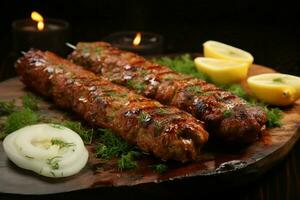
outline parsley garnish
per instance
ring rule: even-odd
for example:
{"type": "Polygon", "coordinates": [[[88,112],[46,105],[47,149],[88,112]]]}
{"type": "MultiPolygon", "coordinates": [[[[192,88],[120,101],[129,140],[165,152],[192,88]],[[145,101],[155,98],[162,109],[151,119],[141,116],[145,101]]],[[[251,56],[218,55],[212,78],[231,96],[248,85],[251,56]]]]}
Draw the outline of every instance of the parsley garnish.
{"type": "Polygon", "coordinates": [[[54,145],[55,145],[59,146],[60,150],[62,148],[67,148],[72,146],[76,146],[75,145],[74,143],[68,143],[63,141],[63,140],[56,138],[52,138],[51,140],[51,144],[54,145]]]}

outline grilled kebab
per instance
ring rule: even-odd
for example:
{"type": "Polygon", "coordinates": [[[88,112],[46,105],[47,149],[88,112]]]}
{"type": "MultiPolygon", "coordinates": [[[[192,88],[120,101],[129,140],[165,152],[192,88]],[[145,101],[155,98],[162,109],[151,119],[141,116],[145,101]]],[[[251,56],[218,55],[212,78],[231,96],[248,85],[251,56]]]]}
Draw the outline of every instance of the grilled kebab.
{"type": "Polygon", "coordinates": [[[141,149],[147,152],[151,152],[156,156],[164,160],[171,159],[183,162],[196,159],[202,146],[208,141],[208,134],[203,128],[203,124],[191,115],[175,107],[165,106],[154,100],[149,99],[135,93],[121,86],[116,85],[86,70],[81,67],[50,52],[44,52],[37,50],[30,50],[22,57],[17,60],[16,67],[23,83],[30,88],[41,95],[51,98],[60,107],[72,110],[93,126],[99,126],[111,129],[129,143],[137,145],[141,149]]]}
{"type": "Polygon", "coordinates": [[[93,72],[104,77],[113,82],[131,89],[138,93],[150,98],[157,100],[164,104],[175,106],[190,113],[197,118],[205,122],[208,131],[213,138],[226,144],[231,144],[239,146],[253,142],[258,138],[265,127],[266,119],[266,114],[261,108],[248,105],[245,101],[232,93],[219,88],[202,80],[178,73],[164,66],[151,62],[140,56],[130,52],[120,50],[104,42],[94,42],[90,43],[78,43],[75,50],[69,55],[69,59],[73,62],[81,65],[93,72]]]}

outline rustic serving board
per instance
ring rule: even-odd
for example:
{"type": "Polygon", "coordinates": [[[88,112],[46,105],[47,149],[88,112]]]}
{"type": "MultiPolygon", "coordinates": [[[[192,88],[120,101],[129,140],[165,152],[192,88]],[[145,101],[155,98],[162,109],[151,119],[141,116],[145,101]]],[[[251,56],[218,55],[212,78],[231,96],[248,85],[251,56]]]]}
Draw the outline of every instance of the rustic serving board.
{"type": "MultiPolygon", "coordinates": [[[[0,193],[23,194],[49,194],[67,192],[98,187],[97,190],[114,190],[120,188],[134,189],[142,187],[157,188],[167,184],[190,182],[197,184],[203,189],[203,186],[232,186],[242,184],[254,180],[286,156],[300,136],[300,100],[291,107],[284,109],[283,126],[265,131],[261,139],[248,147],[234,151],[223,148],[218,148],[209,145],[203,151],[203,155],[201,160],[196,162],[183,164],[175,162],[168,162],[169,170],[163,174],[158,174],[152,171],[150,165],[161,162],[150,156],[144,156],[139,162],[139,168],[134,170],[124,171],[119,171],[116,166],[116,160],[106,161],[102,161],[93,157],[93,145],[87,146],[90,152],[90,158],[88,163],[80,173],[71,177],[58,179],[45,178],[28,171],[19,168],[9,161],[3,150],[2,142],[0,142],[0,193]]],[[[0,83],[0,100],[19,99],[26,91],[22,83],[16,78],[0,83]]],[[[67,117],[65,113],[58,110],[49,102],[43,101],[41,105],[42,112],[46,115],[53,115],[53,117],[62,118],[67,117]]],[[[258,65],[254,65],[250,68],[249,75],[259,74],[274,71],[268,68],[258,65]]],[[[247,88],[247,85],[243,81],[243,85],[247,88]]]]}

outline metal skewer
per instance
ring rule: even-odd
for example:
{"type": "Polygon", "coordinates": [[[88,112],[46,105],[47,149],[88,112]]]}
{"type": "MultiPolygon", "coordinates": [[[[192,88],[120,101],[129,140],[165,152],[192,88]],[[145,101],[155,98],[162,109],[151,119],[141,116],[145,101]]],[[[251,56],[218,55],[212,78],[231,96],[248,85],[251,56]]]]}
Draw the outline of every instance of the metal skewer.
{"type": "Polygon", "coordinates": [[[26,53],[25,51],[21,51],[21,52],[24,56],[26,53]]]}
{"type": "Polygon", "coordinates": [[[70,43],[66,42],[65,44],[69,47],[75,50],[76,50],[76,46],[70,43]]]}

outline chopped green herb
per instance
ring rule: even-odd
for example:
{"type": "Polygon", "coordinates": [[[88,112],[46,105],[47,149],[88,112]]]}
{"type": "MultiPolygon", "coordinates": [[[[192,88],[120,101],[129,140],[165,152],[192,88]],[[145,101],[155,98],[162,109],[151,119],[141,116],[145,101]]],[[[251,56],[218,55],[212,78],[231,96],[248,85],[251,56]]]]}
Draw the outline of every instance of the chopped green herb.
{"type": "Polygon", "coordinates": [[[275,78],[272,80],[273,82],[284,83],[284,80],[280,77],[276,78],[275,78]]]}
{"type": "Polygon", "coordinates": [[[232,113],[232,110],[230,109],[228,109],[223,112],[223,116],[226,118],[230,117],[232,113]]]}
{"type": "Polygon", "coordinates": [[[30,93],[27,94],[22,97],[22,103],[24,108],[28,108],[34,111],[38,110],[39,109],[38,106],[38,98],[34,95],[30,93]]]}
{"type": "Polygon", "coordinates": [[[129,95],[127,94],[123,94],[125,93],[121,94],[116,92],[109,92],[102,95],[105,96],[118,97],[126,97],[129,95]]]}
{"type": "Polygon", "coordinates": [[[155,59],[152,60],[157,63],[168,67],[176,71],[181,73],[190,75],[197,78],[208,81],[209,80],[208,76],[203,73],[199,72],[196,67],[194,61],[189,54],[186,54],[173,58],[167,57],[163,57],[155,59]]]}
{"type": "Polygon", "coordinates": [[[272,127],[280,127],[282,125],[281,120],[283,118],[283,114],[281,110],[278,108],[274,108],[268,109],[266,106],[265,108],[267,116],[267,124],[266,122],[267,127],[271,128],[272,127]]]}
{"type": "Polygon", "coordinates": [[[164,173],[168,170],[168,166],[165,164],[156,164],[158,165],[153,165],[152,167],[154,172],[159,173],[164,173]]]}
{"type": "Polygon", "coordinates": [[[27,108],[24,108],[20,110],[12,113],[12,114],[9,115],[5,123],[4,124],[4,129],[3,127],[4,134],[5,136],[12,132],[29,125],[32,125],[38,122],[38,115],[34,112],[31,110],[27,108]]]}
{"type": "Polygon", "coordinates": [[[242,86],[239,84],[231,84],[229,85],[217,85],[220,87],[228,91],[229,91],[238,96],[245,99],[249,98],[249,96],[242,86]]]}
{"type": "Polygon", "coordinates": [[[15,100],[12,100],[7,102],[1,101],[0,102],[0,116],[7,115],[8,115],[14,112],[16,108],[14,107],[16,107],[15,104],[15,100]]]}
{"type": "Polygon", "coordinates": [[[103,49],[102,47],[98,46],[94,48],[94,52],[96,53],[100,53],[103,49]]]}
{"type": "Polygon", "coordinates": [[[140,154],[140,153],[133,151],[131,151],[126,154],[121,156],[121,157],[118,161],[118,166],[119,170],[126,170],[136,168],[138,165],[137,161],[135,161],[135,158],[139,156],[140,154]]]}
{"type": "Polygon", "coordinates": [[[169,112],[165,109],[161,108],[157,108],[155,111],[155,113],[161,115],[166,114],[169,112]]]}
{"type": "Polygon", "coordinates": [[[93,129],[83,127],[81,123],[82,122],[74,121],[66,121],[61,124],[69,128],[79,134],[85,144],[91,144],[93,137],[94,133],[93,129]]]}
{"type": "Polygon", "coordinates": [[[101,143],[98,143],[95,148],[95,155],[100,158],[105,159],[109,159],[113,157],[118,157],[130,151],[133,147],[126,142],[121,138],[115,134],[109,129],[100,129],[100,130],[102,134],[98,137],[100,137],[101,143]]]}
{"type": "Polygon", "coordinates": [[[186,90],[188,93],[196,95],[200,93],[201,91],[201,86],[195,85],[191,85],[193,86],[188,86],[186,89],[186,90]]]}
{"type": "Polygon", "coordinates": [[[62,148],[66,148],[76,145],[73,143],[68,143],[63,141],[63,140],[56,138],[52,138],[51,140],[51,144],[54,145],[55,145],[59,146],[60,150],[62,148]]]}
{"type": "Polygon", "coordinates": [[[126,85],[129,87],[134,89],[140,91],[144,90],[146,87],[146,85],[142,82],[140,82],[136,80],[129,80],[126,85]]]}
{"type": "Polygon", "coordinates": [[[165,125],[167,124],[167,120],[163,120],[159,121],[155,120],[154,122],[155,128],[155,136],[158,136],[161,132],[165,125]]]}
{"type": "Polygon", "coordinates": [[[56,170],[59,169],[59,162],[60,160],[58,159],[62,157],[60,156],[55,156],[55,157],[48,159],[47,160],[47,165],[49,165],[49,166],[52,170],[56,170]]]}
{"type": "Polygon", "coordinates": [[[139,114],[138,118],[139,122],[143,124],[146,124],[151,121],[152,117],[151,119],[151,115],[144,111],[143,111],[139,114]]]}

